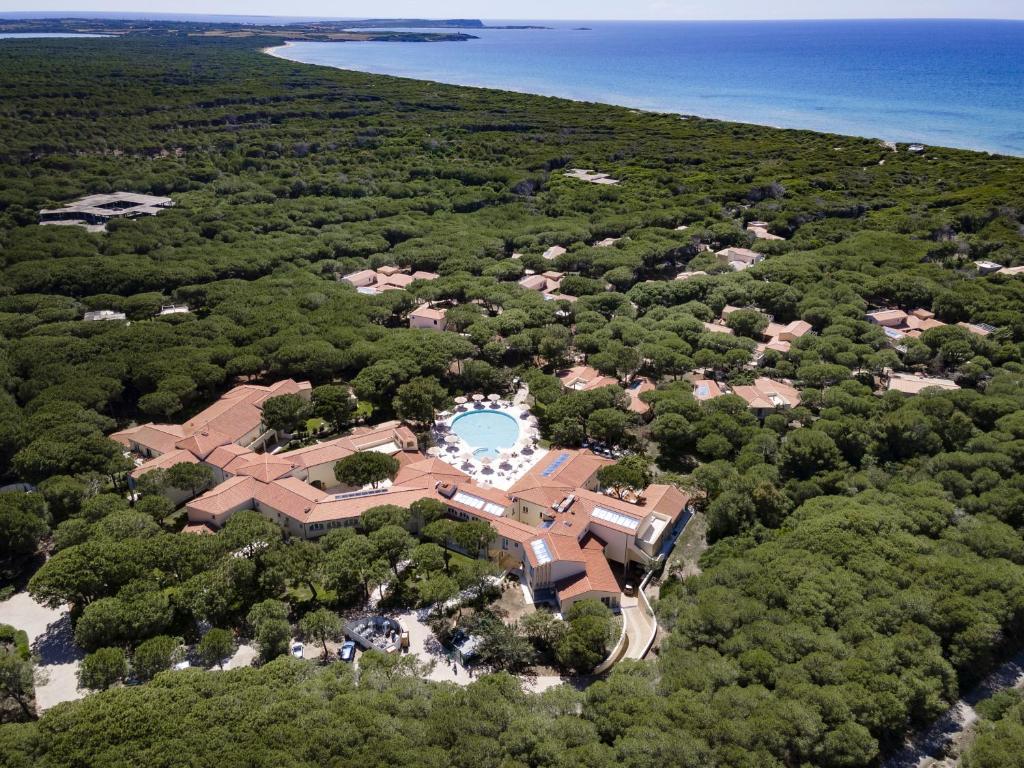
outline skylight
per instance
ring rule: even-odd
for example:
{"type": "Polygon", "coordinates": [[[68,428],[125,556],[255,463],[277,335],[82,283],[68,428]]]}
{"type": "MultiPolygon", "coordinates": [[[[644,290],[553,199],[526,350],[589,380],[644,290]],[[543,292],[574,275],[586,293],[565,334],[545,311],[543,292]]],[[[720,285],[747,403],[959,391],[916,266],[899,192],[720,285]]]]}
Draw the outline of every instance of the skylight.
{"type": "Polygon", "coordinates": [[[546,564],[552,560],[552,556],[545,542],[541,539],[536,539],[530,542],[530,546],[534,553],[539,565],[546,564]]]}
{"type": "Polygon", "coordinates": [[[624,514],[597,505],[592,512],[593,517],[619,526],[633,530],[637,529],[640,521],[624,514]]]}

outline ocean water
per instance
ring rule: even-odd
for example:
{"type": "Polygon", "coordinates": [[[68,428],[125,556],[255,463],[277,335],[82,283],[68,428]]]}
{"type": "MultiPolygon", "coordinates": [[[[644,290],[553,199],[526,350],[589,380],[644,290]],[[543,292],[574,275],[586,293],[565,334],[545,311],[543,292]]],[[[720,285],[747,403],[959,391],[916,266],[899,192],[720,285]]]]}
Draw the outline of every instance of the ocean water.
{"type": "Polygon", "coordinates": [[[275,50],[275,54],[300,62],[463,85],[481,86],[753,123],[972,149],[1024,156],[1024,22],[934,20],[930,21],[707,22],[489,22],[545,24],[553,28],[537,30],[467,30],[480,39],[446,43],[340,43],[296,42],[275,50]]]}

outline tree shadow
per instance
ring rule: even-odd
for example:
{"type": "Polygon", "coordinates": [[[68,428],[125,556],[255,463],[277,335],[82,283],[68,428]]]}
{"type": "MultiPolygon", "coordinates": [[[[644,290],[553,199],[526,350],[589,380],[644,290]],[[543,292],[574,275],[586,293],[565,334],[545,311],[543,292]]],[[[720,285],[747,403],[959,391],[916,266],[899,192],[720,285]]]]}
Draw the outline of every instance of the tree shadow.
{"type": "Polygon", "coordinates": [[[44,633],[37,637],[32,646],[32,650],[39,658],[40,664],[45,666],[71,663],[81,659],[84,655],[75,643],[71,620],[69,614],[64,614],[56,621],[50,623],[44,633]]]}

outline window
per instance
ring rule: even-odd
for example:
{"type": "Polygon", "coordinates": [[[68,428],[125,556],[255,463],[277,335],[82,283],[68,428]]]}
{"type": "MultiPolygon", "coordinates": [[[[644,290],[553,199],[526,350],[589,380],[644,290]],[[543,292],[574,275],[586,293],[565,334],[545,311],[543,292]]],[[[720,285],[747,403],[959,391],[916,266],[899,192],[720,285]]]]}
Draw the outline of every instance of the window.
{"type": "Polygon", "coordinates": [[[508,550],[508,545],[509,543],[507,538],[503,538],[502,541],[502,549],[504,550],[508,550]]]}

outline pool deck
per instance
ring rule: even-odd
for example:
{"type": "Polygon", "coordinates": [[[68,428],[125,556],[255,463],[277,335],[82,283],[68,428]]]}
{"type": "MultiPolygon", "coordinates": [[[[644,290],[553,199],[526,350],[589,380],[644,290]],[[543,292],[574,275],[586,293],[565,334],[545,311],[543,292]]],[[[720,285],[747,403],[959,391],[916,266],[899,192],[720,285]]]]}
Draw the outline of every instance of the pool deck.
{"type": "Polygon", "coordinates": [[[451,412],[444,412],[436,422],[433,435],[438,457],[445,462],[466,472],[476,484],[507,491],[513,485],[548,453],[538,446],[539,431],[536,419],[525,405],[513,404],[503,400],[495,407],[491,402],[470,403],[458,406],[451,412]],[[473,455],[474,451],[487,446],[471,445],[452,431],[452,424],[457,418],[466,414],[485,412],[502,413],[514,419],[519,428],[519,434],[513,446],[499,450],[508,456],[507,463],[496,459],[488,464],[473,455]]]}

